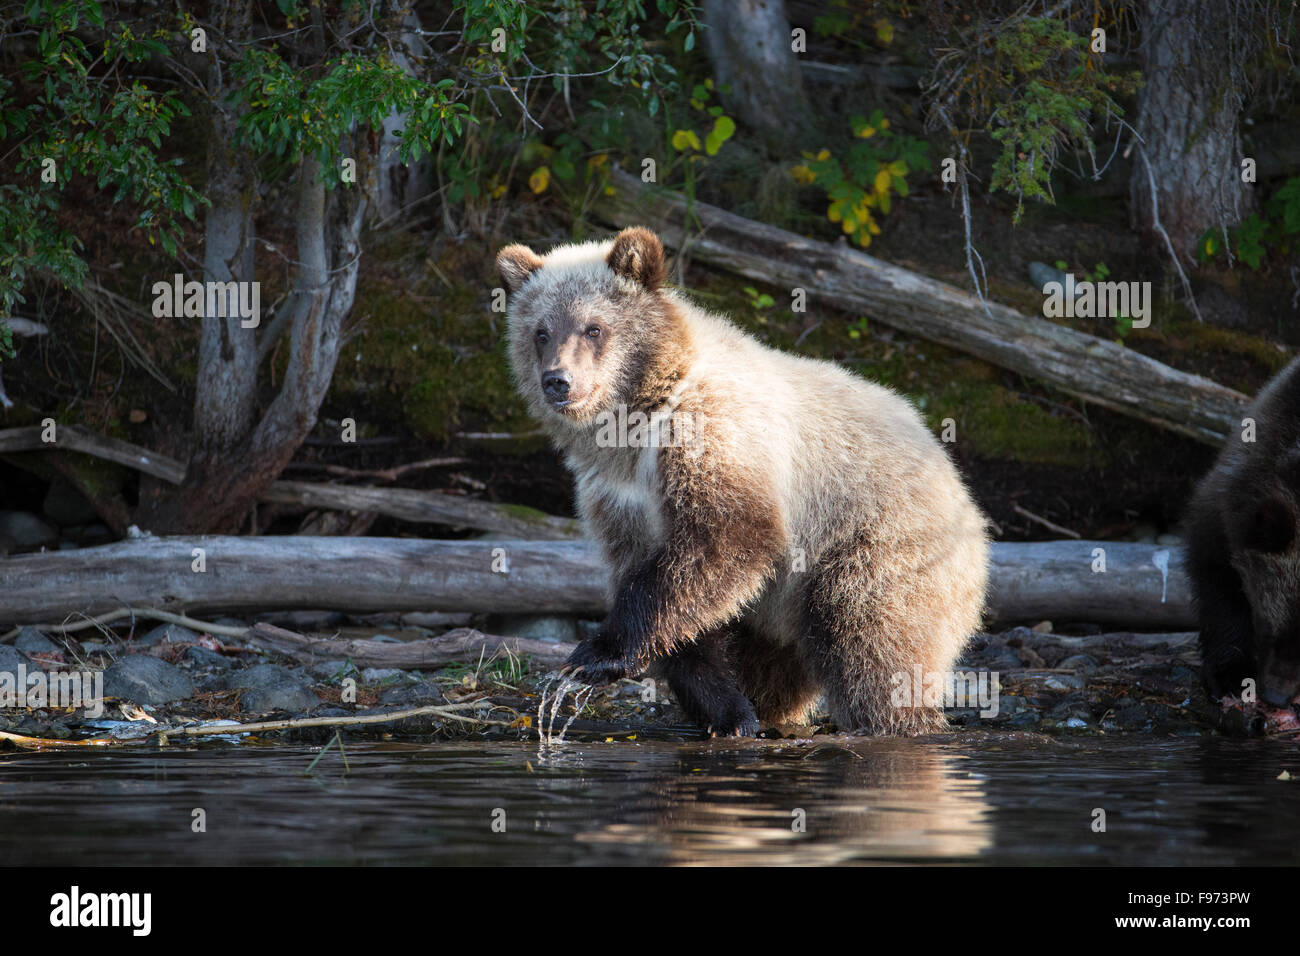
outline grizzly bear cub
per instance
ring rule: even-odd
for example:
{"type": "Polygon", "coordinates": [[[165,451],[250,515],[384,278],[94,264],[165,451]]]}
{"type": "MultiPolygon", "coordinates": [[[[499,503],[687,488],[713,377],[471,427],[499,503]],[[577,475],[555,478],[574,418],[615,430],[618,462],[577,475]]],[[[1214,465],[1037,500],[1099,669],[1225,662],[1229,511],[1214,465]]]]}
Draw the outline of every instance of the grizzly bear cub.
{"type": "Polygon", "coordinates": [[[1247,679],[1255,681],[1260,697],[1276,707],[1292,704],[1300,694],[1300,362],[1297,358],[1259,393],[1245,415],[1242,433],[1231,435],[1215,466],[1199,485],[1188,512],[1187,569],[1199,618],[1204,683],[1211,694],[1241,696],[1247,679]]]}
{"type": "Polygon", "coordinates": [[[986,523],[947,455],[905,398],[829,363],[776,351],[665,287],[664,249],[655,233],[632,227],[610,241],[560,246],[544,257],[519,244],[501,250],[496,265],[508,289],[508,349],[517,386],[575,475],[579,512],[612,569],[611,608],[599,635],[581,643],[567,664],[573,675],[594,684],[649,672],[664,678],[690,717],[714,735],[754,735],[761,724],[803,723],[822,694],[841,729],[881,734],[932,732],[947,725],[936,701],[900,698],[894,688],[945,678],[979,621],[985,597],[988,557],[986,523]]]}

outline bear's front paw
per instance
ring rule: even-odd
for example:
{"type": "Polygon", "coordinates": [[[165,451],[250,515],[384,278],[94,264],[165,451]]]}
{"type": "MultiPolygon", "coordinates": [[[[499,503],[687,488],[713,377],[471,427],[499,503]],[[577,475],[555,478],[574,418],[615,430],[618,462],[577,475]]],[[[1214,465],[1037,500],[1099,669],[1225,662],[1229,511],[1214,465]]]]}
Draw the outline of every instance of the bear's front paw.
{"type": "Polygon", "coordinates": [[[569,658],[560,672],[567,676],[594,685],[612,683],[628,675],[628,668],[626,663],[621,657],[613,656],[595,647],[591,641],[582,641],[569,658]]]}

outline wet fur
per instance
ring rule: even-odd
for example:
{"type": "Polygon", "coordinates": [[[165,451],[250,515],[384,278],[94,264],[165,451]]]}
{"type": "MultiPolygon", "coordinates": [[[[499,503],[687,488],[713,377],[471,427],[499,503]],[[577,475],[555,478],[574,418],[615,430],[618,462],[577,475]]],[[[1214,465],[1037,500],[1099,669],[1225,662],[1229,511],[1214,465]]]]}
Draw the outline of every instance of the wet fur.
{"type": "Polygon", "coordinates": [[[946,724],[938,708],[892,706],[889,698],[893,674],[949,671],[980,619],[986,587],[988,551],[985,521],[946,454],[905,399],[833,365],[771,349],[660,284],[664,275],[662,246],[648,230],[626,230],[613,242],[560,247],[542,258],[517,245],[502,251],[499,268],[512,291],[508,314],[510,357],[517,384],[575,475],[579,511],[611,567],[610,613],[598,637],[581,645],[570,663],[594,682],[651,671],[666,676],[678,700],[699,724],[719,734],[753,734],[759,723],[803,722],[822,693],[838,726],[876,734],[937,731],[946,724]],[[600,401],[581,412],[557,412],[541,390],[537,329],[572,335],[595,315],[611,329],[606,350],[582,389],[596,390],[600,401]],[[649,413],[703,416],[703,431],[681,448],[599,447],[592,414],[621,404],[649,413]],[[791,568],[796,547],[806,554],[806,571],[791,568]]]}
{"type": "Polygon", "coordinates": [[[1300,542],[1297,538],[1297,517],[1300,513],[1300,360],[1294,361],[1263,389],[1245,415],[1257,423],[1254,443],[1243,442],[1240,430],[1233,433],[1213,468],[1198,487],[1187,515],[1187,567],[1199,620],[1204,682],[1213,696],[1241,695],[1243,680],[1254,679],[1261,691],[1290,699],[1300,690],[1300,542]]]}

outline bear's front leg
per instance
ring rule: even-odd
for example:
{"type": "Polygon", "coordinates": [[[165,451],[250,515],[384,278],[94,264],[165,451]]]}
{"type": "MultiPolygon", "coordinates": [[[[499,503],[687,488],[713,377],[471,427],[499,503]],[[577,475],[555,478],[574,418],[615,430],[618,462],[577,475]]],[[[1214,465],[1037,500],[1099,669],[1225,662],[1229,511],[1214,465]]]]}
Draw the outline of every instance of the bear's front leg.
{"type": "Polygon", "coordinates": [[[604,625],[596,636],[581,642],[566,662],[564,672],[591,684],[609,683],[625,677],[638,675],[648,667],[654,655],[650,620],[654,613],[658,573],[662,559],[657,558],[646,561],[636,568],[617,587],[614,604],[604,625]]]}
{"type": "Polygon", "coordinates": [[[711,629],[736,618],[746,604],[758,595],[786,546],[786,531],[775,497],[762,476],[740,470],[729,458],[719,462],[705,453],[686,455],[680,447],[660,451],[661,510],[666,531],[662,547],[618,579],[612,607],[600,635],[576,649],[569,662],[585,681],[639,675],[653,663],[665,659],[711,629]]]}
{"type": "Polygon", "coordinates": [[[593,685],[612,683],[629,675],[628,663],[614,648],[601,632],[601,636],[582,641],[566,661],[561,673],[593,685]]]}

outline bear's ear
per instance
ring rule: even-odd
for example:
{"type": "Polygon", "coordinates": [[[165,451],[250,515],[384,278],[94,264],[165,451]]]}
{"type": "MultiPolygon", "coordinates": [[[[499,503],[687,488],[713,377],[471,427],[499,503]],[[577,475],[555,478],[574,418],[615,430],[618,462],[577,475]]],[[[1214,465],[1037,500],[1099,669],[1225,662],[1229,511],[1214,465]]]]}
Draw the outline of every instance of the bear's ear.
{"type": "Polygon", "coordinates": [[[497,270],[510,292],[516,292],[531,275],[544,264],[542,259],[527,246],[519,244],[514,244],[505,247],[499,252],[495,262],[497,270]]]}
{"type": "Polygon", "coordinates": [[[635,281],[651,291],[657,290],[666,277],[663,247],[658,237],[651,230],[641,227],[633,227],[621,231],[616,238],[606,260],[607,264],[616,274],[635,281]]]}
{"type": "Polygon", "coordinates": [[[1292,505],[1275,493],[1255,504],[1248,517],[1249,524],[1243,537],[1243,543],[1248,549],[1268,554],[1279,554],[1288,551],[1296,537],[1297,527],[1297,515],[1292,505]]]}

